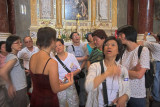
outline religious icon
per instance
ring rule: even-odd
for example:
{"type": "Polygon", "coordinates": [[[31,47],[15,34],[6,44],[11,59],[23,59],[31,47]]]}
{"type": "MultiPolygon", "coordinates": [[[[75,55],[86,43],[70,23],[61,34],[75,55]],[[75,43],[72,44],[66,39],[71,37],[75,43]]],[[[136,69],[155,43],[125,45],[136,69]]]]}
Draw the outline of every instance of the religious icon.
{"type": "Polygon", "coordinates": [[[81,20],[88,20],[88,0],[65,0],[65,19],[68,20],[76,20],[77,19],[76,14],[77,16],[78,12],[81,17],[78,19],[81,20]]]}

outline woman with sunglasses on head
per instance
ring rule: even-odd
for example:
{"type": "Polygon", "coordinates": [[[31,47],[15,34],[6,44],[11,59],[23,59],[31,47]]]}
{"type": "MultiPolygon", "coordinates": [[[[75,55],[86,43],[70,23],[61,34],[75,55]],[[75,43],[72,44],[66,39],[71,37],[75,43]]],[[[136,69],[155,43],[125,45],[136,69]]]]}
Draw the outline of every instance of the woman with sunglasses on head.
{"type": "Polygon", "coordinates": [[[31,56],[29,67],[32,81],[33,81],[33,91],[31,97],[31,104],[30,102],[31,107],[59,107],[59,103],[58,98],[56,93],[57,93],[68,88],[69,87],[74,83],[73,77],[73,73],[69,73],[68,75],[65,75],[65,77],[68,81],[68,83],[64,84],[60,84],[59,81],[58,69],[58,65],[56,61],[50,57],[50,53],[53,48],[55,48],[56,38],[56,30],[53,29],[49,27],[43,27],[45,28],[40,28],[37,33],[37,39],[36,43],[40,49],[40,51],[31,56]]]}
{"type": "Polygon", "coordinates": [[[88,97],[86,105],[86,107],[125,107],[130,95],[129,84],[129,78],[127,69],[121,65],[116,62],[117,61],[118,61],[121,56],[122,52],[121,50],[122,48],[122,44],[120,40],[115,38],[116,37],[110,36],[112,37],[109,37],[105,40],[102,48],[104,56],[104,60],[91,64],[91,66],[89,68],[88,74],[86,78],[86,81],[85,86],[88,93],[88,97]],[[108,101],[107,99],[108,97],[108,101]]]}
{"type": "Polygon", "coordinates": [[[11,99],[11,107],[27,107],[28,103],[29,105],[29,100],[27,94],[27,87],[26,80],[25,71],[22,66],[22,65],[19,60],[17,56],[17,54],[22,48],[22,44],[19,36],[12,35],[8,37],[6,41],[6,50],[8,53],[7,57],[6,58],[6,63],[1,69],[0,76],[7,82],[8,88],[8,94],[11,99]]]}

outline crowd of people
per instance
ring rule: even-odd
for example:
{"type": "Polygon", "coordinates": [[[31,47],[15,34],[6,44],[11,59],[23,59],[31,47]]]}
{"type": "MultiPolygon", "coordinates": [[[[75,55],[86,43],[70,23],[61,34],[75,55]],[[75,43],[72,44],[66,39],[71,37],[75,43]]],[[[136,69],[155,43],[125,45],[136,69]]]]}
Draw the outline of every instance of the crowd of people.
{"type": "Polygon", "coordinates": [[[145,81],[145,74],[146,70],[150,69],[150,60],[152,57],[155,61],[155,75],[152,87],[150,87],[151,93],[150,107],[160,107],[160,43],[159,45],[160,38],[159,34],[155,34],[151,33],[157,42],[155,43],[146,41],[147,31],[144,35],[144,40],[140,41],[137,41],[137,32],[133,26],[127,25],[118,28],[117,32],[118,38],[111,35],[107,35],[104,30],[100,29],[90,32],[86,34],[87,44],[80,43],[80,36],[78,32],[72,32],[70,36],[72,43],[73,44],[65,48],[64,42],[61,38],[56,38],[56,30],[49,27],[40,28],[37,33],[37,37],[36,46],[33,46],[33,40],[29,35],[22,39],[25,47],[22,49],[21,37],[14,35],[9,36],[5,41],[0,41],[0,107],[72,107],[146,107],[147,105],[145,81]],[[141,54],[139,58],[138,54],[140,46],[143,46],[141,54]],[[151,52],[151,58],[149,57],[151,52]]]}

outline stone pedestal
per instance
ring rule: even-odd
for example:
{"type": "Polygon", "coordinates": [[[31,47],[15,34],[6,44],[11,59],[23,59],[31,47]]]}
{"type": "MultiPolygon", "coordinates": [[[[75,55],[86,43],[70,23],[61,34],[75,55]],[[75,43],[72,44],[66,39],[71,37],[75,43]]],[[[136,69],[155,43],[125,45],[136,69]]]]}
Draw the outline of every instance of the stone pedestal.
{"type": "Polygon", "coordinates": [[[7,37],[11,35],[11,33],[0,33],[0,41],[6,41],[7,37]]]}

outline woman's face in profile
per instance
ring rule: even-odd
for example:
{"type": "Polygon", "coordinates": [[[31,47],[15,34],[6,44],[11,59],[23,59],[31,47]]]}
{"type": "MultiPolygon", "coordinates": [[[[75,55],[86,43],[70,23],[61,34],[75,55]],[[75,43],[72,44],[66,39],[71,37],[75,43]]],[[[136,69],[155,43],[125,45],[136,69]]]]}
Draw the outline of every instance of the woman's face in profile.
{"type": "Polygon", "coordinates": [[[105,58],[109,57],[107,58],[111,57],[116,58],[117,54],[119,53],[118,50],[118,45],[116,41],[114,40],[110,40],[106,42],[104,46],[104,52],[105,58]]]}
{"type": "Polygon", "coordinates": [[[89,42],[93,42],[93,38],[91,34],[89,34],[88,37],[89,42]]]}
{"type": "Polygon", "coordinates": [[[63,52],[64,52],[64,45],[59,41],[57,41],[56,44],[56,48],[55,49],[57,53],[57,54],[63,52]]]}
{"type": "Polygon", "coordinates": [[[22,48],[22,43],[20,39],[19,39],[15,41],[14,41],[12,45],[11,44],[12,51],[20,51],[22,48]]]}

